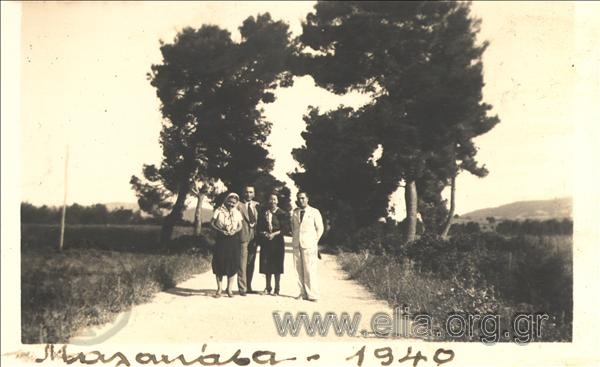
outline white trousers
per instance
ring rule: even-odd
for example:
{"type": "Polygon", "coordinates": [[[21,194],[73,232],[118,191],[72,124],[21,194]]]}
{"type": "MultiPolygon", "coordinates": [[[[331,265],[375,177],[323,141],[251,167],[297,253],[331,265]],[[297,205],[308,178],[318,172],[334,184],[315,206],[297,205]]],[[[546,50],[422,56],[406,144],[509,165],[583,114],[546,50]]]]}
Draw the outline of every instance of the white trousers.
{"type": "Polygon", "coordinates": [[[317,249],[305,249],[295,246],[293,252],[295,265],[300,293],[305,298],[317,300],[319,298],[319,294],[317,274],[317,263],[318,259],[317,254],[317,249]]]}

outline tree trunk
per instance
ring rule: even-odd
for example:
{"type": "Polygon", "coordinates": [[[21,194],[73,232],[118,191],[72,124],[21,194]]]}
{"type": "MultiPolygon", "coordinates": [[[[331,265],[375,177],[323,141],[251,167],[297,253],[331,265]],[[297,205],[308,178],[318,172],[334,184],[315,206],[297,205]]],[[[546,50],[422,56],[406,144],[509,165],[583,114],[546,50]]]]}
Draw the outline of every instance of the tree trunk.
{"type": "Polygon", "coordinates": [[[171,240],[175,225],[181,219],[187,196],[190,189],[190,185],[188,182],[180,184],[177,198],[175,203],[170,213],[164,218],[161,230],[161,244],[166,245],[171,240]]]}
{"type": "Polygon", "coordinates": [[[449,230],[451,226],[455,210],[455,200],[456,180],[456,175],[452,177],[451,182],[451,186],[450,207],[449,212],[444,226],[440,236],[443,238],[447,238],[449,230]]]}
{"type": "Polygon", "coordinates": [[[193,233],[195,237],[201,234],[202,228],[202,204],[204,200],[205,196],[206,195],[202,193],[198,193],[197,198],[197,203],[194,218],[194,229],[193,233]]]}
{"type": "Polygon", "coordinates": [[[416,183],[415,179],[407,182],[405,187],[405,191],[406,219],[406,224],[405,243],[414,241],[416,237],[417,217],[418,210],[417,205],[418,199],[417,194],[416,183]]]}

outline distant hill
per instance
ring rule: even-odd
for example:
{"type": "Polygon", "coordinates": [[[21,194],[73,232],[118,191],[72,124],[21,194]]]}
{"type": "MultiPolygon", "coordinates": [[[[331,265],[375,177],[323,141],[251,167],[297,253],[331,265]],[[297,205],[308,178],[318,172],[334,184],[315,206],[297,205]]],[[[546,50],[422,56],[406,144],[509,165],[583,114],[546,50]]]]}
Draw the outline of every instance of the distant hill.
{"type": "MultiPolygon", "coordinates": [[[[121,208],[125,209],[129,209],[135,211],[139,210],[139,206],[137,203],[125,202],[113,202],[107,203],[105,205],[109,211],[121,208]]],[[[212,217],[213,209],[207,204],[203,204],[205,205],[202,210],[202,222],[209,222],[212,217]]],[[[186,209],[183,214],[183,219],[188,221],[193,222],[194,218],[195,210],[195,206],[186,209]]]]}
{"type": "Polygon", "coordinates": [[[489,217],[493,217],[497,219],[505,219],[518,220],[533,219],[538,220],[572,218],[572,198],[556,198],[558,199],[531,201],[521,201],[508,204],[493,208],[487,208],[478,210],[461,215],[460,218],[464,219],[479,220],[484,220],[489,217]]]}

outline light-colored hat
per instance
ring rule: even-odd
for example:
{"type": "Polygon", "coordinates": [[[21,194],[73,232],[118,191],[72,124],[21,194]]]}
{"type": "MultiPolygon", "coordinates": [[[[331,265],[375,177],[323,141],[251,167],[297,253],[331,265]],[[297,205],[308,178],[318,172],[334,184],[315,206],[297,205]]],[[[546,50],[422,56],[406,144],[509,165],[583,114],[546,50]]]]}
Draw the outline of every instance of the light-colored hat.
{"type": "Polygon", "coordinates": [[[225,198],[224,202],[233,197],[234,198],[239,202],[240,200],[239,195],[234,192],[230,193],[229,193],[225,198]]]}

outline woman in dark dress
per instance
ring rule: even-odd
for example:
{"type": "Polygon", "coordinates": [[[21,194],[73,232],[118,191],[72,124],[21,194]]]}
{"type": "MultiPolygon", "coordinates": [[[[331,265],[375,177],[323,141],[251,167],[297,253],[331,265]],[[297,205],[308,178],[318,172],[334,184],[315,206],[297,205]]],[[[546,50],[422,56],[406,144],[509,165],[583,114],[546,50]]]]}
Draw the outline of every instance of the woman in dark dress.
{"type": "Polygon", "coordinates": [[[278,199],[276,194],[271,194],[269,198],[268,208],[259,215],[258,222],[258,230],[260,245],[260,252],[259,269],[260,273],[265,274],[266,280],[266,287],[264,293],[269,294],[273,291],[272,295],[279,295],[280,289],[280,277],[283,272],[284,256],[285,252],[284,243],[284,232],[287,224],[285,212],[278,207],[278,199]],[[274,291],[271,286],[271,280],[273,274],[276,281],[274,291]]]}
{"type": "Polygon", "coordinates": [[[226,292],[229,297],[233,297],[232,292],[233,280],[238,271],[240,262],[240,243],[239,232],[242,227],[242,216],[237,207],[239,200],[239,196],[234,193],[230,193],[225,199],[223,204],[215,210],[211,223],[217,232],[217,236],[212,259],[212,270],[216,277],[217,287],[215,297],[220,297],[222,292],[221,283],[223,276],[227,276],[227,285],[226,292]]]}

